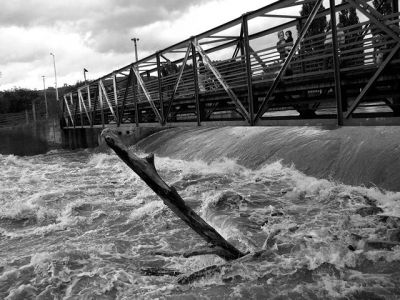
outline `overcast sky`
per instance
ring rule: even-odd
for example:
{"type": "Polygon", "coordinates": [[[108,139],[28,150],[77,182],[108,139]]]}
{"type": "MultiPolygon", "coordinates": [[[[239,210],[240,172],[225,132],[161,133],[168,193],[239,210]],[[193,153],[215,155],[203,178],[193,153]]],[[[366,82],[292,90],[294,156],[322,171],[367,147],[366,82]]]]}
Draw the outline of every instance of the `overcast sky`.
{"type": "Polygon", "coordinates": [[[58,79],[58,85],[71,84],[83,79],[82,69],[89,69],[88,78],[94,79],[134,61],[134,49],[131,37],[141,38],[138,44],[139,58],[147,56],[158,50],[214,27],[239,16],[246,12],[254,10],[274,2],[273,0],[251,0],[246,1],[230,0],[86,0],[56,1],[52,0],[13,0],[2,2],[0,13],[0,90],[18,87],[43,89],[42,75],[46,75],[46,86],[54,85],[54,73],[51,52],[55,54],[58,79]]]}

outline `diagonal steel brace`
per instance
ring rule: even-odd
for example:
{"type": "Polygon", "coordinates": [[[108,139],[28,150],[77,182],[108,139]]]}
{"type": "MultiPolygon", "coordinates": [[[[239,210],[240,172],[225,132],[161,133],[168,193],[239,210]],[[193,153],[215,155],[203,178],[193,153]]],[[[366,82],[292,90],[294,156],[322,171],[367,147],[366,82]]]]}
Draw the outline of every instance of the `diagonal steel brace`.
{"type": "Polygon", "coordinates": [[[73,126],[74,124],[74,120],[72,116],[71,110],[70,110],[66,96],[66,95],[63,96],[65,103],[65,104],[67,108],[68,113],[72,123],[73,126]]]}
{"type": "Polygon", "coordinates": [[[248,122],[250,122],[250,118],[249,113],[243,105],[236,95],[223,78],[222,76],[213,64],[202,48],[199,44],[197,40],[196,39],[193,43],[193,44],[197,51],[201,56],[203,60],[203,63],[210,69],[229,96],[239,110],[248,122]]]}
{"type": "Polygon", "coordinates": [[[185,67],[191,50],[191,44],[189,43],[181,68],[176,82],[174,88],[173,92],[170,98],[168,108],[165,115],[165,119],[166,119],[170,112],[174,98],[179,86],[184,70],[185,67]]]}
{"type": "Polygon", "coordinates": [[[161,124],[163,123],[163,119],[160,113],[156,107],[152,98],[151,97],[150,93],[147,90],[144,83],[142,78],[139,73],[137,66],[135,66],[132,68],[137,79],[137,81],[142,89],[142,90],[144,93],[146,98],[150,104],[160,123],[161,124]]]}
{"type": "Polygon", "coordinates": [[[89,113],[83,99],[82,93],[80,89],[78,89],[78,98],[85,111],[87,117],[90,123],[91,125],[92,123],[92,121],[89,115],[89,113]]]}
{"type": "Polygon", "coordinates": [[[361,100],[369,90],[379,76],[389,63],[392,59],[395,54],[399,51],[400,47],[400,43],[399,42],[393,50],[392,48],[392,50],[388,56],[380,66],[378,69],[368,82],[361,92],[357,97],[349,109],[345,117],[347,120],[350,116],[358,106],[359,105],[361,100]]]}
{"type": "Polygon", "coordinates": [[[345,116],[346,119],[348,119],[360,103],[362,99],[366,94],[386,67],[390,62],[394,56],[400,49],[400,37],[390,28],[386,25],[382,24],[377,18],[382,19],[383,17],[382,15],[371,7],[365,2],[361,0],[357,3],[352,0],[348,0],[349,4],[350,4],[361,12],[383,31],[389,35],[395,40],[397,41],[397,44],[392,50],[384,61],[379,67],[378,69],[370,79],[359,95],[357,97],[349,109],[345,116]]]}
{"type": "Polygon", "coordinates": [[[376,18],[383,19],[383,17],[380,13],[363,1],[362,0],[358,0],[358,3],[353,0],[347,0],[350,5],[357,9],[362,13],[369,19],[378,27],[387,34],[391,37],[398,42],[400,42],[400,38],[399,35],[386,25],[381,23],[381,21],[376,18]]]}
{"type": "MultiPolygon", "coordinates": [[[[117,121],[116,115],[110,101],[105,89],[104,85],[102,81],[103,80],[99,80],[99,87],[101,99],[102,99],[103,94],[104,96],[112,114],[117,121]]],[[[103,108],[103,104],[102,102],[102,106],[103,108]]]]}
{"type": "Polygon", "coordinates": [[[322,4],[322,0],[318,0],[314,6],[312,11],[309,16],[297,39],[287,57],[278,74],[268,92],[257,113],[254,121],[255,125],[257,122],[268,108],[268,104],[271,102],[271,98],[280,81],[282,76],[286,70],[294,55],[301,41],[304,37],[307,31],[315,17],[319,9],[322,4]]]}

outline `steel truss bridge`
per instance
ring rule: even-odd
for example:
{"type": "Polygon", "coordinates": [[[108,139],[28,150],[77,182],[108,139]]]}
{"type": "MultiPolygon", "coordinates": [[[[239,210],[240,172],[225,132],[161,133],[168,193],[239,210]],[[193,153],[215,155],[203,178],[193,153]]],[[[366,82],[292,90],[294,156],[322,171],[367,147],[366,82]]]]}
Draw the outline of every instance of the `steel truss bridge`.
{"type": "Polygon", "coordinates": [[[390,15],[382,15],[372,7],[371,1],[347,0],[345,4],[335,5],[335,0],[330,0],[330,7],[321,10],[322,0],[282,0],[246,14],[222,25],[187,39],[113,72],[63,95],[62,110],[62,120],[63,129],[116,126],[228,126],[333,124],[338,125],[400,125],[400,35],[398,1],[391,1],[394,13],[390,15]],[[327,16],[332,20],[332,47],[325,46],[326,33],[310,36],[306,34],[313,20],[327,16]],[[276,45],[278,31],[289,30],[295,33],[293,47],[284,59],[280,57],[276,45]],[[347,27],[337,27],[335,15],[351,7],[356,9],[361,22],[347,27]],[[288,11],[300,11],[300,5],[309,2],[314,4],[313,10],[308,17],[287,14],[288,11]],[[271,20],[278,25],[270,26],[271,20]],[[345,43],[338,41],[344,37],[345,43]]]}

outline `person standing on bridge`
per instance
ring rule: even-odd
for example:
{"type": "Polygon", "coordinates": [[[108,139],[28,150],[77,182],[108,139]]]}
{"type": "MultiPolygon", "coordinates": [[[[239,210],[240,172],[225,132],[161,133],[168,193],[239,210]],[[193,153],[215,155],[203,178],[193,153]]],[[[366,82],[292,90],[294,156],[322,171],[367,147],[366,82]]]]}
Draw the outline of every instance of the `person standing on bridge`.
{"type": "Polygon", "coordinates": [[[293,47],[293,41],[292,32],[289,30],[285,32],[286,37],[285,44],[286,42],[285,47],[285,56],[288,56],[289,53],[293,47]]]}
{"type": "Polygon", "coordinates": [[[285,44],[286,46],[285,36],[283,31],[279,31],[278,34],[277,50],[280,56],[280,60],[283,61],[285,60],[286,55],[285,44]]]}

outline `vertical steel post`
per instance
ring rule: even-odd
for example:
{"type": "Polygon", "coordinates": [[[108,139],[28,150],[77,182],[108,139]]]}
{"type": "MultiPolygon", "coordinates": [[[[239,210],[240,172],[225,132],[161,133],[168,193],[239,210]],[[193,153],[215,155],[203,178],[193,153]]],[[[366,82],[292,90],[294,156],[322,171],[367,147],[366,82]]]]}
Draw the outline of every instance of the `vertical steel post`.
{"type": "Polygon", "coordinates": [[[158,83],[159,102],[160,104],[160,113],[162,120],[160,120],[162,126],[164,126],[166,117],[164,115],[164,107],[163,100],[162,85],[161,68],[160,53],[158,52],[157,51],[156,56],[157,67],[158,83]]]}
{"type": "Polygon", "coordinates": [[[252,77],[251,64],[250,49],[248,31],[248,18],[246,14],[245,13],[242,17],[243,40],[245,57],[246,71],[248,94],[249,112],[250,118],[249,122],[252,127],[254,124],[254,107],[253,90],[252,77]]]}
{"type": "Polygon", "coordinates": [[[194,88],[196,105],[197,125],[200,126],[202,117],[201,119],[200,105],[199,90],[198,71],[197,67],[196,50],[194,44],[196,42],[194,37],[191,40],[191,44],[192,60],[193,66],[194,84],[194,88]]]}
{"type": "Polygon", "coordinates": [[[341,86],[340,73],[340,66],[338,48],[337,30],[336,19],[335,4],[335,0],[330,0],[330,11],[332,30],[332,48],[334,72],[335,84],[335,95],[337,106],[337,125],[342,126],[343,124],[343,119],[342,96],[341,86]]]}
{"type": "Polygon", "coordinates": [[[119,110],[118,101],[117,84],[117,76],[115,72],[113,75],[113,91],[114,95],[115,109],[115,115],[117,126],[118,128],[120,125],[119,110]]]}
{"type": "Polygon", "coordinates": [[[239,37],[238,47],[240,50],[240,55],[243,57],[245,54],[245,50],[243,41],[244,35],[244,31],[243,31],[244,29],[242,25],[241,30],[239,37]]]}
{"type": "MultiPolygon", "coordinates": [[[[96,113],[97,103],[99,100],[98,101],[98,97],[97,93],[98,89],[95,89],[94,92],[94,96],[93,101],[94,101],[91,114],[92,124],[91,122],[91,126],[92,128],[96,120],[96,113]]],[[[90,96],[90,87],[88,90],[90,96]]]]}
{"type": "Polygon", "coordinates": [[[119,123],[121,124],[123,121],[124,112],[125,112],[126,100],[131,84],[132,79],[133,81],[133,72],[131,68],[127,79],[127,83],[125,89],[124,96],[122,101],[121,110],[119,113],[119,123]]]}
{"type": "Polygon", "coordinates": [[[101,87],[101,85],[99,81],[98,88],[98,93],[99,101],[101,112],[101,118],[102,126],[104,129],[105,125],[104,108],[103,101],[103,97],[101,87]]]}
{"type": "MultiPolygon", "coordinates": [[[[78,104],[78,103],[76,100],[75,102],[75,106],[74,110],[75,108],[74,115],[74,128],[76,127],[77,121],[78,104]]],[[[70,96],[71,102],[73,105],[74,101],[72,92],[71,91],[70,96]]],[[[79,101],[79,99],[77,100],[79,101]]]]}
{"type": "MultiPolygon", "coordinates": [[[[138,97],[138,93],[134,93],[137,92],[138,92],[139,89],[137,87],[135,83],[137,81],[136,77],[132,75],[133,76],[132,85],[133,97],[135,109],[135,119],[136,127],[139,127],[139,112],[138,97]]],[[[134,72],[132,68],[131,69],[132,74],[134,72]]]]}
{"type": "Polygon", "coordinates": [[[81,127],[83,127],[83,117],[82,113],[83,115],[82,107],[81,98],[79,96],[80,92],[78,89],[78,101],[79,105],[80,119],[81,127]]]}

